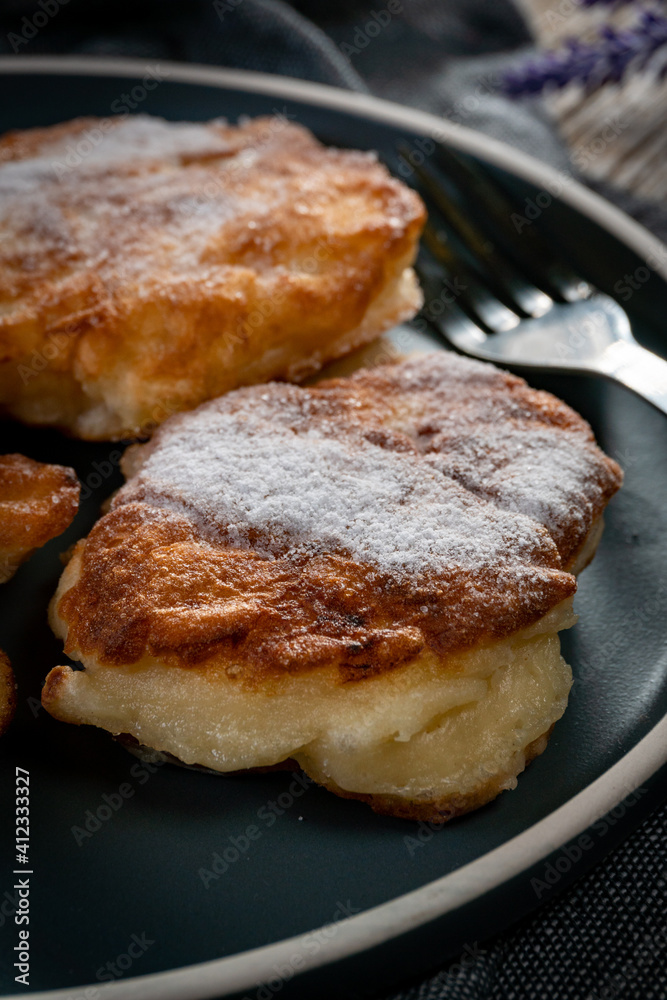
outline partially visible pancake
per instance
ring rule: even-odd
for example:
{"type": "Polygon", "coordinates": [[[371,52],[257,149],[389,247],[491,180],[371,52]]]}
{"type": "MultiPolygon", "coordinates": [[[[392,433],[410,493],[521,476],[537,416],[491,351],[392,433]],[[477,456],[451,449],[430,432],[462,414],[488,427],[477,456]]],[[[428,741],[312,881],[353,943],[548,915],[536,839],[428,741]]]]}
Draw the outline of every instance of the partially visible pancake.
{"type": "Polygon", "coordinates": [[[0,736],[4,733],[12,719],[15,711],[16,703],[16,692],[14,679],[9,659],[4,652],[0,649],[0,736]]]}
{"type": "Polygon", "coordinates": [[[130,448],[124,465],[130,478],[65,569],[50,612],[53,628],[85,670],[56,667],[47,678],[42,703],[64,722],[92,723],[183,761],[225,772],[272,765],[292,757],[316,780],[343,796],[362,798],[379,811],[438,822],[481,804],[515,783],[527,760],[544,748],[549,731],[565,709],[572,674],[560,655],[557,631],[573,624],[574,574],[592,557],[600,536],[603,508],[622,482],[620,468],[597,448],[589,426],[564,403],[491,366],[440,351],[304,388],[275,383],[236,391],[168,421],[147,445],[130,448]]]}
{"type": "Polygon", "coordinates": [[[20,564],[38,548],[64,531],[72,521],[78,509],[80,487],[73,469],[58,465],[41,463],[19,454],[0,455],[0,583],[8,581],[20,564]]]}
{"type": "MultiPolygon", "coordinates": [[[[74,471],[63,466],[40,463],[19,454],[0,455],[0,583],[8,582],[20,564],[31,555],[33,551],[64,531],[77,513],[80,487],[74,471]]],[[[0,735],[5,731],[13,716],[16,705],[15,682],[9,659],[0,649],[0,735]]]]}
{"type": "Polygon", "coordinates": [[[146,435],[170,414],[187,409],[238,386],[280,378],[297,382],[414,314],[422,301],[411,266],[425,213],[418,196],[386,171],[371,154],[325,148],[306,130],[278,114],[231,127],[223,122],[173,123],[142,115],[124,118],[82,119],[51,127],[9,133],[0,139],[0,217],[4,238],[0,244],[0,409],[28,423],[55,425],[86,439],[120,439],[146,435]]]}

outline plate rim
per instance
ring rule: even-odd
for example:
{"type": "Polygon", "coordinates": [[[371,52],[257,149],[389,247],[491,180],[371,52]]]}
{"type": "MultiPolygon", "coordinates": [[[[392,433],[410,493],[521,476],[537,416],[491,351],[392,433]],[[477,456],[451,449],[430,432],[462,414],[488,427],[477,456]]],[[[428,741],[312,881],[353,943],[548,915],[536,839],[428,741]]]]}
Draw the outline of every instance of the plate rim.
{"type": "MultiPolygon", "coordinates": [[[[336,924],[336,934],[326,940],[316,954],[304,948],[304,940],[317,929],[227,957],[103,984],[96,983],[29,993],[31,1000],[68,1000],[74,991],[82,995],[91,988],[118,1000],[200,1000],[252,989],[271,978],[276,964],[300,956],[299,975],[386,943],[478,899],[534,866],[584,831],[652,777],[667,761],[667,714],[637,744],[595,780],[567,802],[508,841],[445,876],[336,924]]],[[[622,240],[667,281],[667,245],[612,204],[565,173],[495,138],[427,112],[368,95],[289,77],[156,59],[167,81],[238,90],[291,99],[390,124],[448,142],[461,151],[477,155],[541,187],[556,185],[554,197],[566,202],[622,240]]],[[[0,75],[42,74],[133,78],[144,75],[150,63],[137,59],[84,56],[0,56],[0,75]]]]}

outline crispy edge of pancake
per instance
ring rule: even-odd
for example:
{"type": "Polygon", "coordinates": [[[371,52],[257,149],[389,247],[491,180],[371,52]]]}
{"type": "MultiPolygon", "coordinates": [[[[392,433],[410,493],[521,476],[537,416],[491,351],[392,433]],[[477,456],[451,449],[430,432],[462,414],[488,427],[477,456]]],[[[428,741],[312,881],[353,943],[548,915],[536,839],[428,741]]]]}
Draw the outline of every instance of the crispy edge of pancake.
{"type": "MultiPolygon", "coordinates": [[[[0,531],[0,583],[5,583],[11,578],[23,561],[27,560],[34,551],[64,531],[72,521],[78,509],[80,485],[72,468],[46,463],[40,463],[19,454],[0,455],[0,512],[3,516],[0,531]],[[1,478],[3,468],[18,480],[13,483],[1,478]],[[30,544],[25,546],[26,527],[30,544]],[[21,543],[14,543],[16,537],[21,543]]],[[[9,659],[0,649],[0,735],[7,729],[14,715],[16,707],[16,683],[9,659]]]]}
{"type": "MultiPolygon", "coordinates": [[[[22,362],[0,362],[0,398],[0,410],[27,424],[47,427],[52,426],[71,436],[90,441],[144,439],[169,417],[177,413],[189,411],[209,399],[243,386],[261,384],[271,380],[300,382],[311,377],[324,367],[373,342],[393,327],[414,316],[424,301],[415,274],[410,265],[415,252],[411,251],[397,263],[396,272],[370,303],[361,321],[357,326],[322,341],[321,331],[314,331],[306,353],[296,350],[294,336],[266,351],[263,326],[258,326],[246,335],[243,352],[254,356],[246,363],[239,361],[218,369],[213,392],[181,377],[174,383],[151,385],[151,371],[132,370],[132,379],[150,389],[147,400],[133,397],[129,406],[111,398],[122,387],[115,376],[123,377],[123,361],[113,360],[119,372],[105,374],[85,380],[85,384],[70,370],[47,370],[19,386],[18,372],[22,362]]],[[[214,362],[202,356],[209,374],[214,362]]],[[[30,371],[28,357],[24,366],[30,371]]],[[[158,351],[161,344],[152,344],[158,351]]]]}
{"type": "MultiPolygon", "coordinates": [[[[266,560],[244,550],[210,549],[198,536],[193,543],[191,524],[179,516],[147,520],[144,504],[132,502],[110,511],[93,530],[95,534],[76,543],[50,604],[49,621],[67,656],[82,661],[89,657],[113,667],[133,666],[146,655],[160,659],[171,668],[205,672],[228,668],[241,687],[259,690],[273,679],[335,666],[342,682],[353,682],[397,669],[427,647],[455,653],[527,628],[576,591],[576,580],[569,571],[538,567],[538,592],[529,610],[497,594],[498,606],[487,603],[486,610],[492,621],[479,620],[479,594],[446,584],[411,593],[366,565],[345,557],[321,556],[298,568],[287,559],[266,560]],[[206,602],[201,619],[191,613],[203,596],[206,602]],[[468,630],[462,628],[469,613],[477,616],[468,630]],[[423,605],[440,602],[437,611],[423,605]],[[246,607],[253,599],[259,611],[246,607]],[[195,564],[197,576],[186,573],[195,564]],[[151,590],[155,605],[145,599],[151,590]]],[[[491,602],[496,595],[487,578],[485,596],[491,602]]]]}
{"type": "Polygon", "coordinates": [[[6,654],[0,649],[0,736],[6,731],[13,718],[16,708],[16,685],[10,662],[6,654]]]}
{"type": "Polygon", "coordinates": [[[37,462],[20,454],[11,453],[0,456],[0,583],[7,582],[22,563],[46,543],[64,532],[73,521],[79,507],[80,485],[73,469],[55,464],[37,462]]]}

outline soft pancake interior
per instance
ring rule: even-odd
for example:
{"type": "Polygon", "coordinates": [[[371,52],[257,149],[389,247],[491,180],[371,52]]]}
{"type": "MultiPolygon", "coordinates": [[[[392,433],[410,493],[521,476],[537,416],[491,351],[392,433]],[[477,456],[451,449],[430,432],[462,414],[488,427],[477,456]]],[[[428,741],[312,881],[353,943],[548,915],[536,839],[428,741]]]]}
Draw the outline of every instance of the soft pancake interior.
{"type": "MultiPolygon", "coordinates": [[[[278,676],[255,691],[238,684],[223,671],[174,668],[147,656],[136,664],[108,669],[86,656],[84,672],[61,666],[50,673],[43,695],[47,710],[64,722],[93,724],[114,733],[129,733],[142,745],[164,752],[183,762],[225,772],[272,765],[292,757],[315,780],[344,794],[374,797],[373,805],[381,810],[436,820],[477,805],[516,783],[516,775],[524,768],[529,747],[546,734],[565,711],[572,673],[560,654],[558,631],[575,623],[571,600],[566,600],[531,627],[511,637],[441,659],[426,651],[401,668],[359,681],[343,683],[337,670],[318,669],[298,676],[278,676]],[[394,801],[384,803],[385,798],[402,800],[402,811],[394,801]]],[[[54,612],[51,623],[58,635],[66,635],[65,625],[54,612]]],[[[66,576],[77,573],[75,556],[66,576]]]]}

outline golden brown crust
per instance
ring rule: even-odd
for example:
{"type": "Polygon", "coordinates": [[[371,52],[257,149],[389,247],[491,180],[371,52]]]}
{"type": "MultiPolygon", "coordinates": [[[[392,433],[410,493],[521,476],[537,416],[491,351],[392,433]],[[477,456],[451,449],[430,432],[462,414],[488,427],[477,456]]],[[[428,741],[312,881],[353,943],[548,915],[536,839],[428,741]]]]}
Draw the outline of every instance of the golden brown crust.
{"type": "Polygon", "coordinates": [[[71,669],[70,667],[60,666],[55,666],[49,673],[46,678],[41,694],[44,705],[57,702],[58,698],[64,687],[67,675],[71,669]]]}
{"type": "Polygon", "coordinates": [[[0,649],[0,736],[4,733],[8,727],[14,715],[16,704],[16,688],[14,678],[9,659],[4,652],[0,649]]]}
{"type": "MultiPolygon", "coordinates": [[[[251,687],[271,677],[337,665],[341,682],[352,682],[398,667],[428,648],[443,659],[451,652],[500,639],[531,625],[575,592],[575,579],[568,571],[621,478],[619,467],[596,448],[589,426],[564,404],[500,370],[441,352],[304,389],[275,385],[235,392],[189,415],[175,417],[131,458],[137,472],[77,550],[53,610],[67,653],[77,659],[91,656],[108,665],[137,663],[146,653],[171,666],[222,672],[251,687]],[[278,544],[268,525],[252,528],[242,544],[232,544],[222,521],[205,531],[198,511],[151,481],[151,463],[176,436],[217,416],[240,416],[244,427],[262,405],[274,418],[270,435],[284,418],[296,436],[331,431],[350,449],[350,459],[368,454],[380,469],[397,454],[414,479],[441,475],[443,494],[453,498],[447,511],[467,510],[473,525],[478,514],[497,525],[501,554],[490,558],[486,539],[473,540],[479,551],[469,564],[446,560],[421,572],[392,572],[329,543],[304,549],[278,544]]],[[[298,476],[282,503],[301,501],[298,476]]],[[[272,491],[268,472],[261,480],[261,500],[272,491]]],[[[197,493],[198,483],[186,467],[184,477],[197,493]]],[[[189,450],[197,453],[205,441],[193,440],[189,450]]],[[[470,530],[465,514],[460,530],[470,530]]]]}
{"type": "Polygon", "coordinates": [[[8,580],[23,561],[36,549],[63,532],[73,520],[78,508],[80,487],[73,469],[57,465],[41,463],[18,454],[0,455],[0,583],[8,580]]]}
{"type": "Polygon", "coordinates": [[[308,671],[337,663],[342,681],[353,681],[397,667],[418,655],[427,644],[440,655],[512,633],[531,624],[575,591],[575,578],[555,568],[535,567],[533,599],[529,607],[519,593],[508,590],[501,574],[480,571],[474,579],[462,572],[402,585],[372,568],[335,554],[296,563],[288,557],[268,560],[245,550],[212,547],[200,538],[187,519],[137,504],[127,504],[109,512],[78,547],[82,576],[60,599],[55,610],[68,629],[65,651],[75,658],[91,654],[108,664],[133,663],[147,652],[174,666],[213,670],[222,668],[245,684],[261,683],[267,676],[308,671]],[[487,619],[480,620],[479,603],[495,602],[487,619]]]}
{"type": "Polygon", "coordinates": [[[275,378],[300,379],[415,312],[420,300],[414,284],[400,284],[414,254],[425,213],[419,198],[367,154],[324,148],[308,131],[279,117],[251,120],[236,128],[217,122],[191,125],[138,116],[127,119],[81,119],[54,127],[11,133],[0,139],[0,212],[7,237],[0,246],[0,401],[9,413],[32,423],[52,423],[89,440],[144,435],[166,417],[237,386],[275,378]]]}
{"type": "MultiPolygon", "coordinates": [[[[378,814],[439,825],[483,806],[495,799],[501,792],[515,786],[516,780],[516,770],[508,774],[497,774],[490,777],[486,783],[467,794],[456,794],[434,799],[411,799],[395,795],[371,794],[351,792],[342,788],[329,779],[319,781],[328,789],[341,797],[365,802],[378,814]]],[[[524,748],[525,762],[521,771],[546,749],[548,740],[554,728],[553,724],[550,729],[524,748]]]]}

